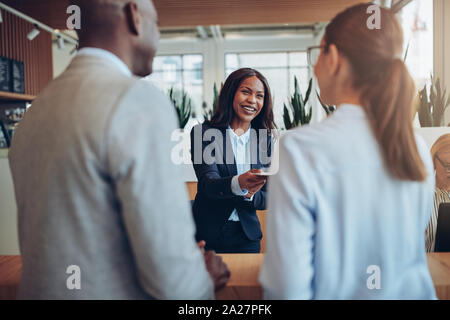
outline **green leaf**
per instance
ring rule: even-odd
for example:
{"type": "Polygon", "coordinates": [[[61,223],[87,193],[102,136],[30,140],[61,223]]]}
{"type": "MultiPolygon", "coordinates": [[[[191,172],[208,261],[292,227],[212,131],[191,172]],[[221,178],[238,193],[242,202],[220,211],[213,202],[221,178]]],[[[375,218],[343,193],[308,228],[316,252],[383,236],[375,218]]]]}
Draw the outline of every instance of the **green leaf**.
{"type": "Polygon", "coordinates": [[[283,115],[283,119],[285,127],[288,131],[291,127],[292,129],[292,123],[290,117],[289,112],[286,106],[286,104],[284,104],[283,115]]]}
{"type": "Polygon", "coordinates": [[[312,79],[309,80],[309,84],[304,99],[300,90],[299,81],[295,75],[294,77],[294,91],[293,95],[289,99],[289,108],[285,104],[284,109],[283,120],[285,124],[286,129],[288,129],[309,123],[311,119],[312,107],[309,108],[309,112],[306,111],[308,101],[312,90],[312,79]],[[292,113],[292,121],[288,112],[289,109],[292,113]]]}
{"type": "Polygon", "coordinates": [[[305,106],[308,101],[311,93],[312,87],[312,79],[310,79],[307,90],[304,101],[303,105],[304,104],[305,106]]]}
{"type": "Polygon", "coordinates": [[[405,54],[404,55],[403,61],[406,62],[406,58],[407,60],[410,44],[410,42],[408,42],[405,54]]]}
{"type": "Polygon", "coordinates": [[[192,113],[192,109],[191,100],[187,93],[182,90],[180,94],[176,94],[174,87],[169,88],[169,98],[172,102],[176,112],[178,119],[179,126],[182,130],[185,127],[190,118],[192,113]]]}
{"type": "Polygon", "coordinates": [[[424,87],[419,93],[419,102],[420,100],[418,113],[421,126],[422,127],[432,127],[433,125],[433,121],[430,108],[430,102],[428,101],[428,97],[427,88],[425,85],[424,87]]]}

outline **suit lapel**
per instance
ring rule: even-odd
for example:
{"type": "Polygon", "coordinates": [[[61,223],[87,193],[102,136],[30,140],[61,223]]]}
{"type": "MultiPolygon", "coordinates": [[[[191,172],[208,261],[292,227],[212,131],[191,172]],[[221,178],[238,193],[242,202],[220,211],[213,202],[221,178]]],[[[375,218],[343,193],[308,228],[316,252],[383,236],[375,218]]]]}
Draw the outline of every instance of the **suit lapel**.
{"type": "Polygon", "coordinates": [[[256,130],[251,132],[250,140],[249,141],[250,147],[250,151],[251,169],[260,169],[261,167],[260,159],[258,154],[259,148],[259,137],[256,130]]]}
{"type": "Polygon", "coordinates": [[[237,174],[237,167],[235,157],[232,146],[232,142],[227,131],[227,128],[223,128],[225,129],[222,129],[223,139],[223,160],[226,167],[230,176],[236,176],[237,174]]]}

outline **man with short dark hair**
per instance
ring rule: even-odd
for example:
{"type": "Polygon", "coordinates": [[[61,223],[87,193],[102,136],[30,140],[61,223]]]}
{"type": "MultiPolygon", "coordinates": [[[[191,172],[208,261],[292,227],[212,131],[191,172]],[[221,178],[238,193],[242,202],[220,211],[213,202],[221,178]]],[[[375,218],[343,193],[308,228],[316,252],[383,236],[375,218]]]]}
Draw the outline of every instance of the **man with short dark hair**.
{"type": "Polygon", "coordinates": [[[73,2],[81,7],[80,50],[66,71],[49,85],[37,98],[27,112],[14,137],[9,157],[18,208],[19,236],[23,267],[18,298],[33,299],[209,299],[214,298],[214,291],[224,286],[231,275],[225,264],[212,252],[201,253],[194,239],[195,229],[184,182],[180,180],[182,169],[171,162],[171,133],[176,127],[175,114],[168,98],[148,82],[138,78],[150,74],[159,36],[156,11],[150,0],[81,0],[73,2]]]}

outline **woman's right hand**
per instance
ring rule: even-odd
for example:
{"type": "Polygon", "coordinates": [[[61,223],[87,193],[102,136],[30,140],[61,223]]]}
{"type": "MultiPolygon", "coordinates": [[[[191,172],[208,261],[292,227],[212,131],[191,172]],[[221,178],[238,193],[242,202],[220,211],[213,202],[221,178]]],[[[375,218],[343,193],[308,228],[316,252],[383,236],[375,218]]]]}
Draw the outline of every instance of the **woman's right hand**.
{"type": "Polygon", "coordinates": [[[259,173],[263,172],[259,169],[252,169],[243,174],[239,175],[238,179],[241,190],[247,190],[248,192],[253,194],[260,190],[264,185],[266,181],[266,177],[264,176],[255,175],[255,173],[259,173]]]}

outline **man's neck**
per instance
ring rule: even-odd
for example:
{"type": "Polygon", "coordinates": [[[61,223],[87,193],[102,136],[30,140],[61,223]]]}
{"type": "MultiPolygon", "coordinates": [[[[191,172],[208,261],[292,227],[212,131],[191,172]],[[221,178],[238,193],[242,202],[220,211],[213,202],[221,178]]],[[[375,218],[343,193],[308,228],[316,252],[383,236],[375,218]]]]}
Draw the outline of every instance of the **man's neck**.
{"type": "Polygon", "coordinates": [[[109,52],[113,54],[119,58],[128,68],[134,75],[133,68],[133,66],[131,56],[126,50],[120,49],[120,46],[103,43],[95,42],[84,42],[80,48],[80,49],[85,48],[95,48],[104,50],[109,52]]]}

